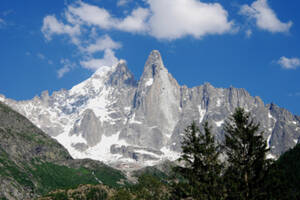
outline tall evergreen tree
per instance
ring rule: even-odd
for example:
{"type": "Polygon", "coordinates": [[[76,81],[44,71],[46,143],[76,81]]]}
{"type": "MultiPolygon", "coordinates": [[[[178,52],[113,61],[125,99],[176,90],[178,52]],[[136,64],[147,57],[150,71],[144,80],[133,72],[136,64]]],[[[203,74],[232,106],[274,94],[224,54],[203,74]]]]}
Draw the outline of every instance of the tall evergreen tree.
{"type": "MultiPolygon", "coordinates": [[[[212,134],[207,122],[204,125],[204,133],[203,135],[198,127],[194,121],[192,124],[185,129],[185,135],[183,139],[182,146],[182,154],[180,159],[186,165],[183,167],[177,167],[176,171],[180,173],[187,182],[178,184],[175,188],[175,192],[179,197],[180,198],[185,197],[183,198],[192,197],[193,199],[210,200],[216,200],[222,199],[221,178],[222,165],[219,160],[219,156],[220,152],[218,147],[216,146],[214,137],[212,134]]],[[[175,197],[172,199],[176,199],[175,197]]]]}
{"type": "Polygon", "coordinates": [[[251,200],[266,199],[266,194],[263,188],[264,180],[268,164],[266,158],[266,154],[268,151],[266,142],[263,137],[263,132],[259,132],[259,123],[256,123],[245,110],[241,108],[237,108],[229,121],[226,122],[224,127],[225,135],[224,152],[227,157],[228,165],[226,172],[224,176],[227,190],[228,199],[251,200]]]}

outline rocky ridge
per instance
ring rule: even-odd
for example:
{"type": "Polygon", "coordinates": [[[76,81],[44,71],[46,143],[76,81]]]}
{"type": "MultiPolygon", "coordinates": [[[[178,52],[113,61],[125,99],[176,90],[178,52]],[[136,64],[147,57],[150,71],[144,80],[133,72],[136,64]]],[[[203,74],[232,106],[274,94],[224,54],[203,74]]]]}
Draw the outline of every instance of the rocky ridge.
{"type": "Polygon", "coordinates": [[[51,191],[62,188],[71,188],[76,187],[81,184],[97,184],[102,183],[111,187],[114,187],[125,183],[126,179],[124,175],[120,171],[113,169],[98,161],[94,161],[89,159],[77,160],[73,159],[65,148],[55,140],[50,137],[24,117],[7,106],[0,102],[0,199],[34,199],[51,191]]]}
{"type": "Polygon", "coordinates": [[[224,136],[222,127],[227,117],[233,112],[236,107],[242,107],[251,112],[260,124],[271,151],[268,156],[276,158],[290,148],[296,145],[300,137],[300,117],[294,115],[288,111],[273,104],[266,104],[258,97],[253,97],[244,89],[232,88],[216,88],[208,83],[197,87],[189,88],[185,86],[180,86],[164,66],[160,53],[154,49],[149,56],[144,68],[144,71],[139,81],[135,80],[124,61],[120,61],[117,65],[110,67],[102,67],[98,70],[88,79],[68,90],[62,90],[54,93],[50,96],[47,92],[43,92],[41,96],[27,101],[15,101],[1,96],[0,100],[9,105],[32,121],[36,125],[67,148],[71,155],[76,158],[90,158],[103,161],[111,165],[123,163],[135,165],[152,165],[165,159],[174,160],[180,155],[180,144],[184,128],[194,120],[200,123],[208,121],[216,135],[217,140],[221,141],[224,136]]]}

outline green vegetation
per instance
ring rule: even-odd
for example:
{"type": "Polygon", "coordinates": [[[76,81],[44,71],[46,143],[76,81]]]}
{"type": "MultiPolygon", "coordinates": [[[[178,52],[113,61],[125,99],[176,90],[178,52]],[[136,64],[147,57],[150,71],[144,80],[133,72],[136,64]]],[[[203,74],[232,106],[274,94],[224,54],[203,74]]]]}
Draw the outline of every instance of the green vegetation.
{"type": "Polygon", "coordinates": [[[67,200],[68,198],[68,196],[66,192],[64,190],[63,192],[59,192],[47,195],[47,197],[51,198],[53,200],[67,200]]]}
{"type": "Polygon", "coordinates": [[[34,169],[31,170],[32,175],[37,179],[38,185],[37,189],[39,193],[44,194],[49,192],[53,190],[60,189],[74,188],[81,184],[98,184],[98,183],[95,178],[92,174],[92,172],[84,168],[75,169],[67,167],[68,166],[62,166],[51,163],[45,163],[38,165],[34,165],[34,169]]]}
{"type": "Polygon", "coordinates": [[[1,162],[0,169],[0,178],[1,176],[6,177],[10,177],[12,178],[21,185],[22,185],[25,187],[27,187],[33,189],[34,187],[34,185],[31,180],[28,174],[24,173],[24,170],[17,166],[14,162],[10,160],[8,155],[6,152],[5,153],[1,147],[0,148],[0,164],[1,162]]]}
{"type": "Polygon", "coordinates": [[[267,198],[263,187],[267,172],[268,162],[266,159],[266,154],[269,150],[267,148],[267,144],[263,137],[263,132],[259,132],[259,124],[255,123],[253,119],[250,118],[250,114],[245,112],[245,111],[239,107],[231,117],[229,122],[226,122],[224,130],[225,134],[224,152],[227,156],[227,160],[228,166],[225,172],[224,181],[225,179],[227,194],[229,199],[246,200],[266,199],[267,198]]]}
{"type": "Polygon", "coordinates": [[[286,152],[275,162],[271,165],[269,170],[265,187],[268,193],[268,196],[272,197],[272,199],[289,200],[296,200],[300,199],[300,144],[298,144],[293,148],[286,152]]]}
{"type": "Polygon", "coordinates": [[[220,153],[219,148],[215,145],[215,141],[207,122],[204,125],[204,134],[200,131],[199,127],[197,127],[195,122],[194,122],[185,129],[185,136],[182,143],[182,155],[179,161],[183,161],[186,165],[183,167],[176,167],[175,169],[186,181],[181,183],[177,185],[173,191],[173,199],[178,199],[190,197],[197,199],[222,199],[222,185],[220,184],[221,180],[221,174],[223,166],[219,160],[220,153]]]}
{"type": "Polygon", "coordinates": [[[239,107],[226,123],[224,129],[225,135],[225,139],[224,143],[216,146],[214,139],[211,134],[207,124],[204,125],[204,135],[200,132],[198,127],[194,123],[187,128],[185,132],[185,137],[182,143],[183,153],[180,159],[185,162],[185,167],[178,167],[177,171],[183,176],[184,180],[173,185],[172,199],[203,199],[212,200],[216,199],[241,200],[259,200],[268,199],[272,200],[293,199],[299,199],[300,171],[300,165],[299,158],[300,150],[299,145],[285,154],[275,163],[266,159],[267,145],[259,129],[259,124],[255,123],[248,113],[239,107]],[[225,161],[219,162],[218,156],[221,151],[225,156],[225,161]]]}
{"type": "Polygon", "coordinates": [[[105,166],[103,166],[103,167],[95,169],[94,172],[95,176],[104,184],[113,188],[117,188],[120,187],[120,184],[118,184],[118,180],[119,181],[122,179],[126,180],[125,176],[119,171],[109,167],[105,166]]]}

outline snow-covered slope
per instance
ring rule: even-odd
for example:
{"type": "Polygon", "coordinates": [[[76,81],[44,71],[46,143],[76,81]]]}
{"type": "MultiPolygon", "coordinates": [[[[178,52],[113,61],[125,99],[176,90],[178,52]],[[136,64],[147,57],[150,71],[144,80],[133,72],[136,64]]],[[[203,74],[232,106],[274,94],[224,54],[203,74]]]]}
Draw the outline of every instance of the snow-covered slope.
{"type": "Polygon", "coordinates": [[[207,83],[199,87],[189,88],[179,85],[165,67],[158,51],[152,51],[146,63],[143,75],[137,83],[123,60],[115,66],[109,67],[102,67],[88,79],[68,90],[55,91],[50,97],[48,92],[43,92],[41,96],[27,101],[15,101],[0,95],[0,100],[6,103],[25,116],[44,131],[57,140],[67,148],[72,156],[76,158],[90,158],[103,161],[113,165],[122,163],[136,165],[152,165],[165,159],[175,160],[180,154],[180,145],[184,128],[194,120],[200,123],[208,120],[220,142],[223,138],[222,126],[227,117],[239,106],[251,112],[261,124],[266,139],[271,150],[270,156],[275,158],[298,142],[300,137],[300,117],[292,115],[290,112],[275,105],[264,105],[260,98],[250,96],[248,92],[243,89],[230,88],[226,89],[214,87],[207,83]]]}

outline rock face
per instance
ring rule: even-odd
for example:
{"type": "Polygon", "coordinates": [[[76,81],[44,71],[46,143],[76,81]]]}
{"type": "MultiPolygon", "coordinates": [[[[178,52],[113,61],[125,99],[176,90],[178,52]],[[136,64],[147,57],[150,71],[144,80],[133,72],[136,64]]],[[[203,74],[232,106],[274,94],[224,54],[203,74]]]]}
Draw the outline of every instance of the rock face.
{"type": "Polygon", "coordinates": [[[24,115],[44,131],[64,145],[75,158],[91,158],[109,163],[117,161],[132,162],[141,161],[148,166],[160,160],[178,158],[183,131],[192,121],[202,122],[208,121],[216,135],[217,140],[220,141],[225,137],[222,128],[224,122],[236,107],[242,107],[251,113],[260,124],[271,150],[270,157],[276,158],[290,148],[296,145],[300,137],[300,117],[292,114],[288,111],[273,104],[265,105],[259,97],[253,97],[245,90],[231,87],[226,89],[222,88],[215,88],[208,83],[197,87],[191,88],[180,86],[164,66],[160,53],[154,49],[150,55],[145,65],[143,75],[137,83],[123,60],[115,66],[101,68],[88,79],[68,90],[55,91],[50,97],[48,92],[43,92],[41,96],[28,101],[15,101],[2,96],[0,99],[24,115]]]}
{"type": "Polygon", "coordinates": [[[35,195],[33,188],[32,175],[26,172],[27,168],[30,168],[33,160],[41,160],[45,162],[49,162],[72,159],[66,149],[39,129],[28,120],[19,114],[0,102],[0,199],[4,197],[8,199],[33,199],[35,195]]]}

